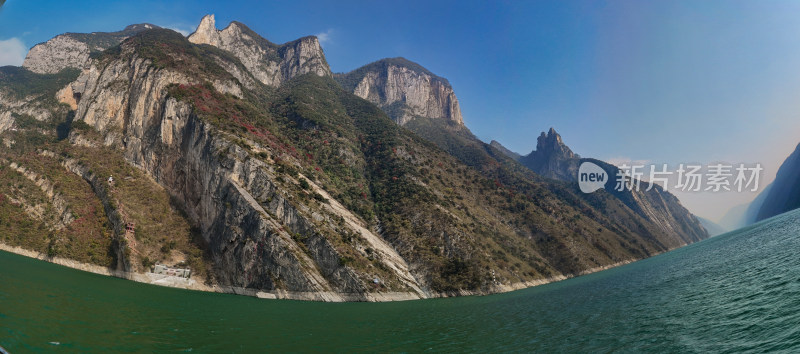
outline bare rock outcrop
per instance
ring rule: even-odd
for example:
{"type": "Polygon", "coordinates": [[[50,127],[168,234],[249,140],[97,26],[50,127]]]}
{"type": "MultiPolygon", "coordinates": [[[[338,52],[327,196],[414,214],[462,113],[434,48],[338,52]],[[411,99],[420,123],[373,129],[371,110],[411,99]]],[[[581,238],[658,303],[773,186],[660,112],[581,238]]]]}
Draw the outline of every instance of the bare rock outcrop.
{"type": "Polygon", "coordinates": [[[142,31],[160,27],[150,24],[139,24],[126,27],[124,30],[116,32],[70,33],[63,34],[55,37],[30,49],[23,63],[23,67],[33,72],[43,74],[54,74],[66,68],[83,69],[86,65],[92,52],[99,52],[118,44],[125,39],[142,31]]]}
{"type": "Polygon", "coordinates": [[[74,39],[68,35],[60,35],[44,43],[34,46],[28,53],[23,63],[23,67],[36,73],[49,74],[57,73],[66,68],[82,68],[89,58],[90,52],[89,48],[86,44],[74,39]]]}
{"type": "Polygon", "coordinates": [[[188,37],[190,42],[197,44],[207,44],[227,51],[236,56],[257,80],[269,86],[277,86],[296,76],[311,73],[321,76],[331,75],[330,69],[325,58],[317,37],[311,36],[306,37],[281,45],[273,44],[257,34],[244,25],[238,22],[233,22],[221,31],[216,29],[214,15],[207,15],[201,21],[196,31],[188,37]]]}
{"type": "Polygon", "coordinates": [[[416,117],[421,117],[435,119],[443,119],[452,124],[459,126],[464,125],[458,101],[452,88],[447,80],[439,77],[417,64],[402,58],[392,58],[378,61],[370,64],[346,74],[337,74],[337,81],[347,90],[358,96],[376,104],[400,125],[404,125],[416,117]]]}

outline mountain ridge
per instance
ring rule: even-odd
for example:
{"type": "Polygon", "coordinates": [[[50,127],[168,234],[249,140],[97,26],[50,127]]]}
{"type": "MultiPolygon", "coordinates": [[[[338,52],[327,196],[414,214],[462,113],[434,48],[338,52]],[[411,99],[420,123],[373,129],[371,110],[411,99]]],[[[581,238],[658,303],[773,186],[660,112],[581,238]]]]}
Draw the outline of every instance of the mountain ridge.
{"type": "Polygon", "coordinates": [[[202,19],[196,31],[187,37],[189,41],[195,44],[207,44],[227,51],[237,57],[257,80],[266,85],[275,87],[295,76],[311,72],[321,76],[327,76],[332,75],[318,40],[315,36],[307,36],[279,45],[273,43],[262,37],[240,22],[233,21],[224,30],[217,30],[214,15],[206,15],[202,19]]]}
{"type": "MultiPolygon", "coordinates": [[[[16,92],[37,92],[0,103],[0,136],[7,149],[0,151],[1,171],[19,183],[0,186],[0,234],[9,235],[0,241],[55,256],[66,255],[128,273],[145,273],[154,262],[190,266],[207,285],[247,294],[326,301],[373,301],[493,293],[572,276],[657,254],[696,240],[663,233],[657,221],[646,218],[606,191],[584,196],[570,183],[543,178],[474,137],[464,125],[437,115],[411,117],[402,125],[373,102],[342,88],[330,72],[318,42],[292,41],[283,54],[234,25],[224,36],[206,16],[196,43],[168,29],[146,29],[87,59],[78,72],[23,75],[22,91],[0,80],[0,95],[6,99],[16,92]],[[49,228],[57,203],[31,181],[10,168],[12,162],[60,182],[52,184],[77,217],[63,231],[49,231],[46,240],[36,236],[49,228]],[[164,231],[155,220],[167,214],[176,226],[164,231]],[[261,81],[258,76],[265,73],[281,74],[279,80],[261,81]],[[75,234],[104,236],[70,243],[75,234]],[[297,50],[296,44],[311,43],[310,51],[297,50]],[[264,71],[284,64],[287,70],[264,71]]],[[[415,81],[417,73],[409,68],[403,75],[415,81]]],[[[457,104],[453,92],[444,90],[444,97],[457,104]]],[[[426,83],[436,79],[424,73],[426,83]]]]}

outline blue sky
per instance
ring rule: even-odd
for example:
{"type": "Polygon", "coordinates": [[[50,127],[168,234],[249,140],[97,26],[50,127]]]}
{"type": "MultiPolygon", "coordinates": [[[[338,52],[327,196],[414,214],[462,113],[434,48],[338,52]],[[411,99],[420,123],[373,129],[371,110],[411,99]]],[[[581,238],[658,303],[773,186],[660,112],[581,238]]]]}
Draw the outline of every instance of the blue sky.
{"type": "MultiPolygon", "coordinates": [[[[265,1],[54,1],[8,0],[0,11],[0,64],[16,63],[28,48],[63,32],[116,31],[129,24],[147,22],[191,33],[203,15],[214,12],[220,29],[234,19],[244,23],[268,39],[280,43],[311,34],[319,35],[329,63],[335,72],[348,71],[383,57],[403,56],[450,80],[460,101],[466,124],[477,136],[488,142],[494,138],[516,152],[527,153],[534,148],[539,132],[555,126],[569,146],[579,154],[613,161],[629,160],[661,163],[760,162],[765,166],[764,182],[770,182],[782,161],[800,140],[800,16],[800,2],[794,1],[459,1],[410,1],[402,2],[350,1],[273,2],[265,1]]],[[[753,199],[754,194],[679,195],[684,203],[697,214],[716,219],[730,206],[753,199]]]]}

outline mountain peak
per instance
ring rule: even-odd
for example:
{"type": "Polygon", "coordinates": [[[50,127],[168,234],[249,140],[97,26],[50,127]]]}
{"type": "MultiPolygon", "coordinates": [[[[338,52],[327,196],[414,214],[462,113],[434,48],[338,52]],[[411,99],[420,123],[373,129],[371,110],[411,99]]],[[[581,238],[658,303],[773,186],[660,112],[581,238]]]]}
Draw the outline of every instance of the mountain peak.
{"type": "Polygon", "coordinates": [[[215,16],[212,14],[208,14],[203,17],[195,32],[188,37],[189,41],[195,44],[207,44],[215,46],[219,46],[220,38],[219,32],[216,27],[215,20],[215,16]]]}
{"type": "Polygon", "coordinates": [[[349,73],[336,75],[336,79],[344,89],[378,105],[398,124],[403,125],[416,118],[442,119],[453,125],[460,127],[464,126],[459,104],[452,88],[447,80],[436,75],[419,64],[402,57],[382,59],[363,66],[349,73]]]}
{"type": "Polygon", "coordinates": [[[320,76],[327,76],[332,74],[325,58],[321,47],[316,37],[305,37],[277,46],[243,24],[235,21],[222,30],[216,28],[215,18],[212,13],[203,17],[195,32],[188,37],[189,41],[195,44],[207,44],[229,52],[238,58],[241,63],[245,66],[253,77],[264,84],[275,87],[294,77],[308,73],[313,73],[320,76]]]}
{"type": "Polygon", "coordinates": [[[536,149],[529,154],[518,159],[521,163],[540,175],[551,178],[569,181],[574,180],[577,173],[577,167],[580,156],[572,152],[570,148],[565,145],[560,135],[551,127],[547,133],[541,132],[537,139],[537,144],[536,149]]]}
{"type": "Polygon", "coordinates": [[[537,146],[534,152],[540,155],[546,154],[547,156],[557,155],[557,157],[569,159],[579,157],[572,152],[570,148],[565,145],[560,135],[559,135],[552,126],[547,133],[543,132],[540,135],[537,140],[537,146]]]}
{"type": "Polygon", "coordinates": [[[114,32],[68,33],[59,35],[43,43],[38,44],[29,50],[22,66],[31,71],[42,74],[54,74],[66,68],[82,69],[88,62],[93,52],[100,52],[117,45],[127,38],[147,30],[162,28],[153,24],[144,23],[129,25],[120,31],[114,32]]]}

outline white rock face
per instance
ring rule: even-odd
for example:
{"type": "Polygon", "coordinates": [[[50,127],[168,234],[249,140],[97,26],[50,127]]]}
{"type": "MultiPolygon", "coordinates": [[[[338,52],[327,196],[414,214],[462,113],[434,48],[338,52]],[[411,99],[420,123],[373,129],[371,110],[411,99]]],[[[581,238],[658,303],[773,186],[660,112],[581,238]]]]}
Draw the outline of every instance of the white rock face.
{"type": "Polygon", "coordinates": [[[257,80],[267,85],[275,87],[293,77],[311,72],[320,76],[332,75],[318,40],[314,37],[307,37],[280,46],[270,43],[236,22],[232,23],[226,28],[220,31],[216,29],[214,15],[207,15],[202,20],[196,31],[188,37],[189,41],[196,44],[208,44],[227,51],[235,55],[257,80]]]}
{"type": "Polygon", "coordinates": [[[104,68],[99,68],[93,64],[84,71],[73,86],[74,91],[82,93],[83,97],[91,97],[90,101],[82,98],[77,107],[76,117],[83,120],[100,131],[105,131],[109,129],[117,129],[124,132],[128,135],[139,136],[148,119],[153,119],[161,109],[160,102],[166,95],[166,87],[171,84],[187,84],[196,83],[192,79],[180,73],[166,70],[154,70],[149,61],[132,54],[132,59],[128,61],[115,61],[104,68]],[[129,90],[138,93],[138,95],[128,95],[129,90]],[[130,120],[131,115],[141,119],[130,120]]]}
{"type": "Polygon", "coordinates": [[[405,67],[390,64],[385,72],[369,71],[354,89],[354,94],[370,101],[383,108],[401,102],[405,105],[403,112],[392,117],[402,126],[416,116],[438,119],[445,119],[458,125],[463,125],[463,120],[457,99],[451,87],[444,82],[425,73],[421,73],[405,67]]]}
{"type": "Polygon", "coordinates": [[[90,50],[86,44],[76,40],[66,35],[59,35],[44,43],[39,44],[35,46],[29,51],[22,66],[34,72],[44,74],[54,74],[66,68],[83,68],[89,59],[90,50]]]}
{"type": "Polygon", "coordinates": [[[208,44],[216,47],[220,47],[220,35],[215,26],[215,18],[213,14],[204,16],[196,30],[196,31],[188,37],[189,41],[196,44],[208,44]]]}

